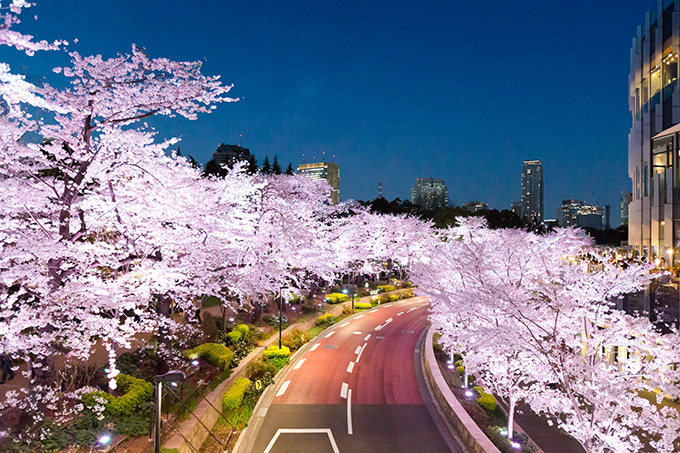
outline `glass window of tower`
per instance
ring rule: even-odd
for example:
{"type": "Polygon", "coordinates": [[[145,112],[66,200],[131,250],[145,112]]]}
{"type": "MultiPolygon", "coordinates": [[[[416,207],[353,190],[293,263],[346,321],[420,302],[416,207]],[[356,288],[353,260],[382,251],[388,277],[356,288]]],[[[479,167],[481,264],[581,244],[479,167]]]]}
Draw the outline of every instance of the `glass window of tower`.
{"type": "Polygon", "coordinates": [[[661,89],[661,71],[659,67],[655,66],[650,72],[651,84],[651,92],[652,96],[659,92],[661,89]]]}
{"type": "Polygon", "coordinates": [[[665,55],[663,59],[663,85],[664,87],[676,81],[677,77],[677,69],[678,55],[669,49],[665,55]]]}

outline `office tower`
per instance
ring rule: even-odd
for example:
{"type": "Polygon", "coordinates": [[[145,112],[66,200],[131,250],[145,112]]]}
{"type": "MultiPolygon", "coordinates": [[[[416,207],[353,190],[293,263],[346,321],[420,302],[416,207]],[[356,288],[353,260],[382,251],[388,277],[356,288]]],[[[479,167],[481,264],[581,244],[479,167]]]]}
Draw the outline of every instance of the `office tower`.
{"type": "Polygon", "coordinates": [[[621,201],[621,210],[620,214],[621,220],[621,225],[628,225],[629,213],[629,205],[632,200],[632,192],[626,193],[622,192],[621,201]]]}
{"type": "Polygon", "coordinates": [[[530,160],[524,162],[522,170],[521,189],[522,189],[521,198],[522,212],[524,221],[528,224],[539,225],[543,224],[544,212],[544,190],[543,167],[540,160],[530,160]]]}
{"type": "Polygon", "coordinates": [[[339,204],[339,184],[340,176],[339,167],[336,163],[322,162],[317,163],[300,164],[297,168],[297,174],[302,175],[314,180],[327,182],[331,187],[331,200],[333,204],[339,204]]]}
{"type": "Polygon", "coordinates": [[[424,208],[430,210],[440,209],[448,206],[448,189],[443,179],[429,178],[418,178],[411,191],[412,197],[411,202],[424,208]]]}

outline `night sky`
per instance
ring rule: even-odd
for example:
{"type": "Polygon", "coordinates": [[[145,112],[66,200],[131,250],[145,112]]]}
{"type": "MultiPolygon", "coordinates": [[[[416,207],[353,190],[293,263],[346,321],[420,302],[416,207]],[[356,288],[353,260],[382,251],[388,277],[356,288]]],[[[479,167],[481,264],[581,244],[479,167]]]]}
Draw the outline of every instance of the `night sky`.
{"type": "MultiPolygon", "coordinates": [[[[320,160],[323,156],[341,166],[341,199],[374,199],[381,181],[386,199],[410,198],[410,188],[418,177],[445,178],[451,202],[458,205],[473,200],[487,202],[491,208],[504,209],[519,198],[522,160],[541,159],[545,169],[545,218],[553,218],[562,199],[575,198],[599,205],[612,204],[612,226],[618,226],[620,191],[631,191],[627,170],[627,136],[631,122],[627,97],[631,40],[654,1],[627,0],[575,1],[428,1],[245,1],[107,1],[95,2],[43,0],[25,12],[18,30],[46,39],[79,39],[68,49],[107,57],[130,51],[132,43],[145,47],[151,57],[204,61],[204,72],[235,86],[231,93],[242,101],[218,106],[216,112],[193,121],[164,119],[151,122],[163,136],[182,136],[181,150],[204,164],[221,142],[249,147],[260,162],[277,154],[282,166],[320,160]]],[[[0,58],[32,78],[43,75],[58,85],[60,77],[49,73],[49,68],[66,64],[64,52],[41,53],[29,59],[16,52],[3,47],[0,58]]]]}

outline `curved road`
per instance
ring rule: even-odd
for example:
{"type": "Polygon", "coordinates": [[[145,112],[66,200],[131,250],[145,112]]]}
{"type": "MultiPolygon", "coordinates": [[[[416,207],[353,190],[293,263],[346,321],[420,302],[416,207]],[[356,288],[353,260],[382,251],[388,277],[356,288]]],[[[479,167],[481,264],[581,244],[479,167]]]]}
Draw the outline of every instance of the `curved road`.
{"type": "Polygon", "coordinates": [[[408,452],[439,452],[460,451],[450,435],[445,438],[438,429],[425,404],[419,385],[416,368],[420,366],[418,338],[427,325],[426,317],[427,301],[423,298],[413,298],[381,306],[344,320],[323,333],[296,354],[284,375],[277,377],[276,384],[266,391],[248,427],[239,440],[236,451],[263,453],[293,453],[408,452]]]}

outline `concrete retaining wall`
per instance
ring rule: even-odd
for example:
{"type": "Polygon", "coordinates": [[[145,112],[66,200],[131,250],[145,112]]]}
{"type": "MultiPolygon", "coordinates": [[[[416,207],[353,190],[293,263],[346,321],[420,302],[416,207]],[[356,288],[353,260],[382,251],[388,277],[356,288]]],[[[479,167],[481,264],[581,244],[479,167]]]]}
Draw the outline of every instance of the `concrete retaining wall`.
{"type": "Polygon", "coordinates": [[[442,411],[471,452],[476,453],[501,453],[500,451],[477,425],[458,401],[446,382],[440,370],[435,357],[433,347],[433,335],[434,331],[431,327],[426,335],[425,352],[424,356],[426,364],[425,369],[425,377],[429,382],[433,393],[442,411]]]}

